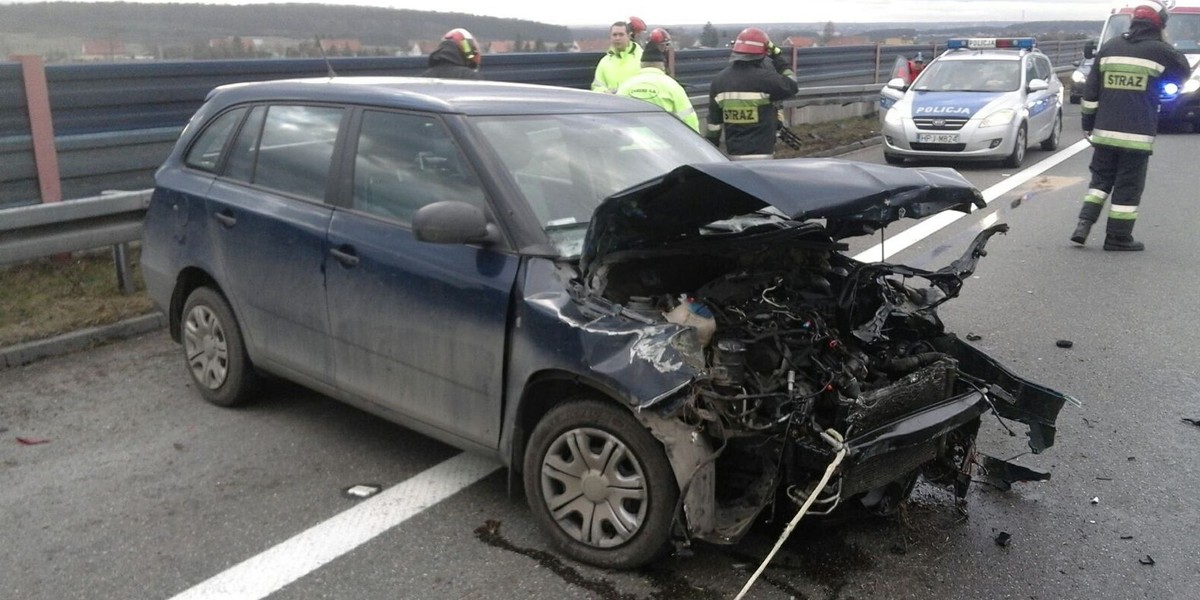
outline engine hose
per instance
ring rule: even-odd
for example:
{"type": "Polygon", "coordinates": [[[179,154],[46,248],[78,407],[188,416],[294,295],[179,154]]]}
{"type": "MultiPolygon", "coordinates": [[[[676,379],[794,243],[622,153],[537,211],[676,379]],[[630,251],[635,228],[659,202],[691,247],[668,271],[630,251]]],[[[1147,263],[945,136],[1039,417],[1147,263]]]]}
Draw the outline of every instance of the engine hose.
{"type": "Polygon", "coordinates": [[[824,433],[834,440],[837,453],[827,468],[816,488],[808,497],[797,513],[788,524],[781,536],[766,557],[735,598],[735,600],[741,600],[746,594],[765,569],[768,564],[795,528],[828,483],[834,472],[845,457],[847,450],[843,443],[843,438],[836,430],[828,429],[824,433]]]}

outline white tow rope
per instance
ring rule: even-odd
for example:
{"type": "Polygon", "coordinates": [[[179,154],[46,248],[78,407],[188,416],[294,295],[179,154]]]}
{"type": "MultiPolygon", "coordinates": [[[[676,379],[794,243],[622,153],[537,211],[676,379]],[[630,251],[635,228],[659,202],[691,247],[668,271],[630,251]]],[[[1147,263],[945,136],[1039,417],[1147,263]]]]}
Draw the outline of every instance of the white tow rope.
{"type": "Polygon", "coordinates": [[[829,429],[824,432],[828,436],[827,440],[834,442],[837,453],[827,468],[816,488],[808,497],[797,513],[788,524],[775,545],[735,598],[735,600],[741,600],[750,589],[754,583],[809,509],[819,495],[827,485],[832,475],[847,453],[846,447],[842,444],[844,438],[834,429],[829,429]]]}

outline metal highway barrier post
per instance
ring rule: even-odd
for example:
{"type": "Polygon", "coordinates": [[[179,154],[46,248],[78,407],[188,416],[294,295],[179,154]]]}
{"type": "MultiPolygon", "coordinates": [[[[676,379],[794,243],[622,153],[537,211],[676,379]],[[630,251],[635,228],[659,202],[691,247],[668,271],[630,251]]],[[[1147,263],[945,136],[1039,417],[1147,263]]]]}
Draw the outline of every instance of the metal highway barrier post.
{"type": "Polygon", "coordinates": [[[119,289],[126,295],[134,292],[126,251],[128,242],[140,240],[142,233],[142,222],[151,197],[151,189],[133,192],[119,192],[91,198],[21,207],[0,211],[0,264],[8,264],[56,254],[112,246],[119,289]]]}

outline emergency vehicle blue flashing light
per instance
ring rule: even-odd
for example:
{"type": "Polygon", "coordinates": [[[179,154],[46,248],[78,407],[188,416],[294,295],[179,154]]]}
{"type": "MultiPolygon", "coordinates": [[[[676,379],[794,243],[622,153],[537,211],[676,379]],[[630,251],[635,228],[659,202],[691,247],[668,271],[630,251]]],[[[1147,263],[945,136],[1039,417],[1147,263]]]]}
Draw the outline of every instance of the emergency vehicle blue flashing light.
{"type": "Polygon", "coordinates": [[[951,50],[958,49],[1014,49],[1031,50],[1036,47],[1036,40],[1031,37],[1022,37],[1020,38],[953,38],[948,40],[947,48],[951,50]]]}
{"type": "Polygon", "coordinates": [[[1160,98],[1164,100],[1173,100],[1179,93],[1180,89],[1179,85],[1173,82],[1166,82],[1161,87],[1160,98]]]}

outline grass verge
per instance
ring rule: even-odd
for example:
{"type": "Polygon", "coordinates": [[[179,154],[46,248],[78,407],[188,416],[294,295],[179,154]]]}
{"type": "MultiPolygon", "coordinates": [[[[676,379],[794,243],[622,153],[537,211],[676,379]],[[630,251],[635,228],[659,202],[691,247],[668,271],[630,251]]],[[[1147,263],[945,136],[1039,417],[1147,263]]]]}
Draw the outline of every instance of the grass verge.
{"type": "Polygon", "coordinates": [[[86,328],[113,323],[152,312],[153,305],[145,290],[137,263],[140,253],[137,245],[132,245],[128,257],[132,263],[131,278],[136,290],[134,294],[124,296],[118,288],[115,264],[111,249],[73,254],[70,259],[45,258],[0,268],[0,348],[46,338],[86,328]]]}

